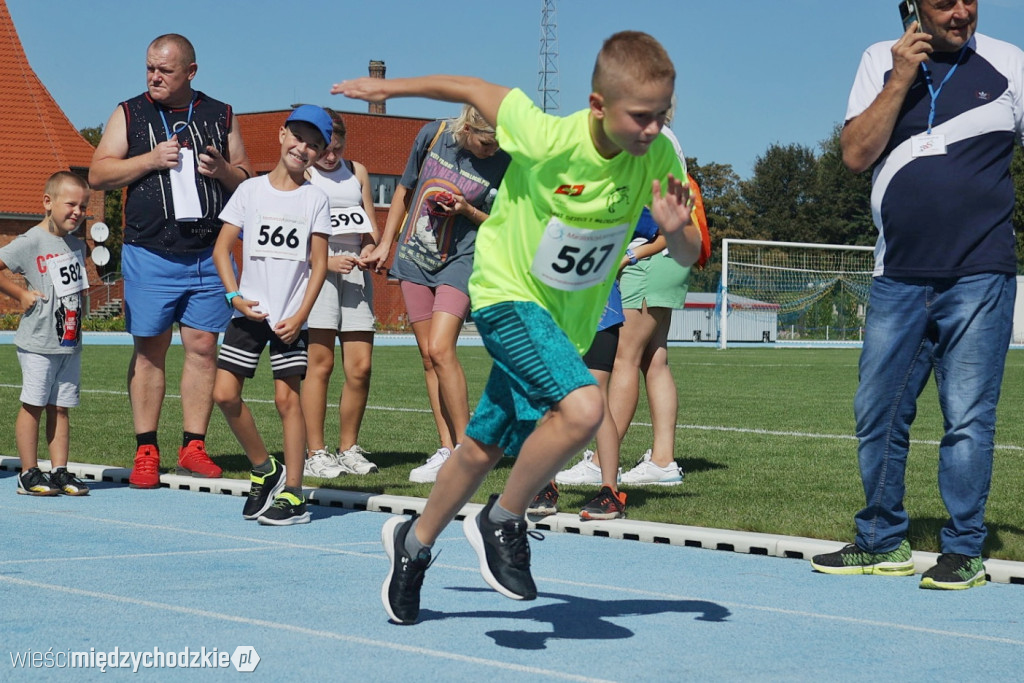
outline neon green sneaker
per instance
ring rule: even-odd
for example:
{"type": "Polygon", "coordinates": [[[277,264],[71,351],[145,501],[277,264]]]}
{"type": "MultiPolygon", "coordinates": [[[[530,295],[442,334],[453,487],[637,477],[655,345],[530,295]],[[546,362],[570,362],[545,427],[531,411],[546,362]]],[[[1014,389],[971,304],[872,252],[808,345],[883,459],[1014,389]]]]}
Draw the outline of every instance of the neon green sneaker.
{"type": "Polygon", "coordinates": [[[961,590],[986,584],[985,568],[981,557],[974,557],[953,553],[940,555],[935,566],[923,573],[920,584],[920,588],[931,589],[961,590]]]}
{"type": "Polygon", "coordinates": [[[914,563],[909,543],[905,538],[895,550],[882,553],[871,553],[854,544],[850,544],[835,552],[813,556],[811,563],[813,569],[823,573],[842,575],[867,574],[894,576],[909,576],[914,574],[914,563]]]}

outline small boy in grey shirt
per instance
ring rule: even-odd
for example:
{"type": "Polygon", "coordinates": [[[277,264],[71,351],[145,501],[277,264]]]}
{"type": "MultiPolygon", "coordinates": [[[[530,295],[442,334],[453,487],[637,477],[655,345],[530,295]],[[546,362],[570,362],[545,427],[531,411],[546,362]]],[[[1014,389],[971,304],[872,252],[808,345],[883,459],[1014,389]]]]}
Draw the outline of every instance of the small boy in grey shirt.
{"type": "Polygon", "coordinates": [[[23,287],[11,278],[0,275],[0,291],[18,301],[24,311],[14,339],[23,379],[20,409],[16,419],[15,436],[22,470],[17,479],[17,493],[36,496],[87,495],[90,489],[67,470],[69,454],[69,408],[78,406],[81,368],[81,292],[89,286],[85,266],[85,243],[71,234],[85,219],[90,191],[87,181],[72,173],[60,170],[48,179],[43,196],[45,219],[0,249],[0,272],[6,269],[24,276],[27,287],[23,287]],[[39,470],[37,455],[39,427],[44,410],[46,415],[48,447],[51,464],[49,476],[39,470]]]}

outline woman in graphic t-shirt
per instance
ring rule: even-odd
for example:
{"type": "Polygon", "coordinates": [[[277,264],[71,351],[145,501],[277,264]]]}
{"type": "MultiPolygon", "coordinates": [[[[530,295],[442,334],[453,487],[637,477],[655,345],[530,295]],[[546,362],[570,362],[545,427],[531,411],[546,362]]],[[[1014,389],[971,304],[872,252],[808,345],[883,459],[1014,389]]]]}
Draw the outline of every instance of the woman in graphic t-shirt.
{"type": "Polygon", "coordinates": [[[468,394],[464,372],[456,353],[456,343],[470,308],[468,292],[477,228],[488,216],[498,187],[511,158],[499,149],[493,129],[473,107],[465,106],[455,120],[430,122],[417,135],[404,173],[397,186],[380,243],[366,261],[380,270],[387,261],[394,238],[401,228],[391,272],[400,282],[405,304],[423,361],[428,396],[439,434],[440,446],[424,465],[410,472],[411,482],[433,482],[440,467],[463,437],[469,417],[468,394]]]}

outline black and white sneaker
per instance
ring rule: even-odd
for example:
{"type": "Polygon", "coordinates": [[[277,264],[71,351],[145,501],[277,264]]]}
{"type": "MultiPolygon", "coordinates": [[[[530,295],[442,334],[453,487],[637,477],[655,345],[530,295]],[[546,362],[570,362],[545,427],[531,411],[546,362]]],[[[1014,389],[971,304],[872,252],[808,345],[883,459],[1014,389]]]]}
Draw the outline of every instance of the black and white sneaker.
{"type": "Polygon", "coordinates": [[[20,473],[17,477],[17,493],[22,495],[43,496],[55,496],[59,495],[60,490],[52,485],[48,476],[37,467],[33,467],[20,473]]]}
{"type": "Polygon", "coordinates": [[[275,498],[283,489],[285,485],[285,466],[270,455],[269,460],[272,466],[271,472],[263,473],[252,470],[250,474],[250,490],[243,508],[243,517],[248,520],[253,520],[258,518],[272,506],[275,498]]]}
{"type": "Polygon", "coordinates": [[[382,543],[389,560],[389,571],[382,585],[381,592],[382,603],[392,621],[398,624],[414,624],[419,616],[420,593],[426,570],[432,562],[430,548],[423,548],[414,559],[405,549],[405,541],[415,517],[407,520],[397,516],[389,519],[384,525],[381,533],[382,543]]]}
{"type": "Polygon", "coordinates": [[[517,600],[534,600],[538,593],[530,571],[530,560],[529,535],[539,540],[544,538],[540,533],[529,531],[526,520],[509,520],[500,525],[489,521],[489,514],[498,499],[498,494],[493,494],[486,505],[474,516],[467,516],[463,522],[464,533],[477,554],[482,575],[487,584],[506,597],[517,600]]]}
{"type": "Polygon", "coordinates": [[[83,496],[89,494],[89,487],[76,477],[64,467],[59,467],[51,471],[49,478],[51,486],[59,490],[60,493],[71,496],[83,496]]]}

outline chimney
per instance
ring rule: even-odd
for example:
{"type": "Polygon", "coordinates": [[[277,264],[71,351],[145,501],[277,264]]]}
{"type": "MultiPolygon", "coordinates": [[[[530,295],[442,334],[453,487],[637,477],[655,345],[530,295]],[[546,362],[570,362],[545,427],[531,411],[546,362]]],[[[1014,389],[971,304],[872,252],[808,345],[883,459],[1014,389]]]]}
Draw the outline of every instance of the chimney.
{"type": "MultiPolygon", "coordinates": [[[[372,78],[380,78],[384,80],[386,72],[386,66],[384,61],[378,60],[370,60],[369,65],[369,76],[372,78]]],[[[386,114],[386,103],[370,103],[368,107],[369,114],[386,114]]]]}

